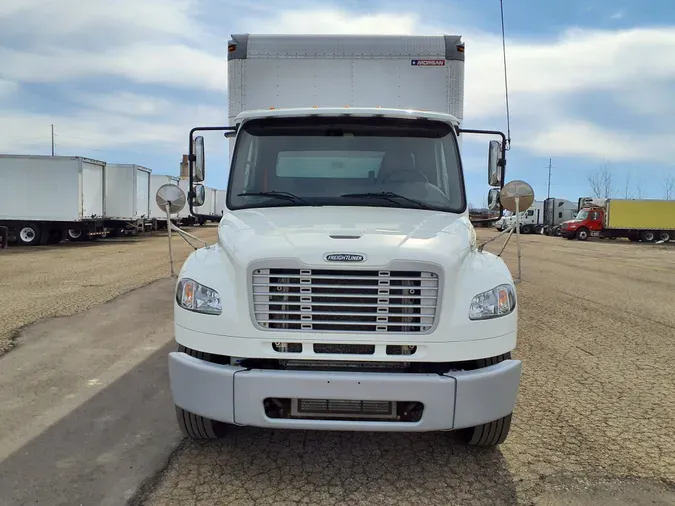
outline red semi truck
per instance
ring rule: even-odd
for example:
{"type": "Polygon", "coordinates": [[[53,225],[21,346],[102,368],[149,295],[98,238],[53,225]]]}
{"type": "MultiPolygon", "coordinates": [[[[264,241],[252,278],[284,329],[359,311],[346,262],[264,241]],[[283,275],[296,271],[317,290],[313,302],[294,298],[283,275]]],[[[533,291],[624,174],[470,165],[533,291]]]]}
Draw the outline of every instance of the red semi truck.
{"type": "Polygon", "coordinates": [[[586,240],[590,237],[611,238],[627,238],[633,242],[642,241],[647,242],[662,241],[666,242],[675,238],[675,201],[661,200],[598,199],[583,198],[578,200],[580,209],[575,219],[563,222],[561,234],[568,239],[586,240]]]}

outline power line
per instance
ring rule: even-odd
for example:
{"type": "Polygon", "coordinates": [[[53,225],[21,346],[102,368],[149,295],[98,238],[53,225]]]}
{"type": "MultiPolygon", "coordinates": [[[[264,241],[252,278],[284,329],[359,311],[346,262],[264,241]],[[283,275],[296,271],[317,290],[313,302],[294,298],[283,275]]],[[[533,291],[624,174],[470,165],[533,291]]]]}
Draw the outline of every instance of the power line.
{"type": "Polygon", "coordinates": [[[504,11],[503,4],[503,0],[500,0],[501,22],[502,37],[503,59],[504,72],[505,92],[506,111],[507,127],[507,134],[506,149],[509,150],[511,142],[510,121],[509,94],[508,89],[507,62],[506,57],[505,34],[504,11]]]}

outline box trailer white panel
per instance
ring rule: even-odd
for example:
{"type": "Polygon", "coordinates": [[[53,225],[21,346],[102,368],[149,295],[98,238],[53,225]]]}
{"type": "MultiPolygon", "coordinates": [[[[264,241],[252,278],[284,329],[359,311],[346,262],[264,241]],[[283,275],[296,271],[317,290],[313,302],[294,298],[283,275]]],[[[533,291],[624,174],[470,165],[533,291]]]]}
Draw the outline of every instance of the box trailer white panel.
{"type": "Polygon", "coordinates": [[[137,217],[144,218],[148,218],[150,215],[150,201],[155,196],[151,194],[150,180],[151,174],[151,169],[146,170],[142,167],[137,167],[136,176],[136,193],[137,217]]]}
{"type": "Polygon", "coordinates": [[[178,177],[166,175],[160,175],[152,174],[150,177],[150,217],[153,219],[166,220],[166,212],[157,205],[155,197],[157,192],[160,187],[166,184],[171,184],[178,185],[180,180],[178,177]]]}
{"type": "MultiPolygon", "coordinates": [[[[185,178],[180,178],[178,184],[185,194],[187,200],[189,189],[189,179],[185,178]]],[[[191,216],[189,205],[186,201],[186,204],[182,210],[178,214],[178,218],[190,218],[191,216]]]]}
{"type": "Polygon", "coordinates": [[[103,218],[105,207],[103,187],[106,167],[105,162],[79,157],[15,155],[0,155],[0,220],[75,222],[85,219],[103,218]]]}
{"type": "Polygon", "coordinates": [[[209,215],[216,215],[216,189],[206,186],[205,187],[205,195],[204,204],[195,208],[195,212],[198,214],[209,215]]]}
{"type": "Polygon", "coordinates": [[[132,164],[107,164],[105,189],[106,197],[106,218],[112,220],[134,220],[149,216],[150,178],[151,169],[132,164]]]}
{"type": "Polygon", "coordinates": [[[216,190],[216,204],[215,213],[217,216],[221,216],[225,214],[226,208],[226,190],[216,190]]]}
{"type": "MultiPolygon", "coordinates": [[[[241,34],[232,36],[228,53],[228,70],[229,122],[234,125],[235,117],[242,111],[256,109],[305,107],[334,107],[351,106],[416,109],[450,113],[462,121],[464,96],[464,45],[459,35],[402,37],[398,36],[330,35],[271,35],[241,34]]],[[[230,138],[230,158],[234,141],[230,138]]]]}

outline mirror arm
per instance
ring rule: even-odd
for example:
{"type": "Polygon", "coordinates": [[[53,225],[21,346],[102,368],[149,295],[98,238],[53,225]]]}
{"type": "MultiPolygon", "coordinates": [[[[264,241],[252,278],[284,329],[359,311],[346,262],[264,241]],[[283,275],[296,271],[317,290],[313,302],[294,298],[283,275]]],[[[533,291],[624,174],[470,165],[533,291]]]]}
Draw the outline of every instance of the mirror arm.
{"type": "Polygon", "coordinates": [[[495,135],[500,136],[502,140],[501,145],[501,159],[498,163],[502,169],[502,179],[500,185],[500,189],[503,188],[506,177],[505,169],[506,167],[506,145],[507,141],[506,136],[503,132],[495,130],[467,129],[461,128],[456,128],[458,134],[465,133],[471,134],[488,135],[495,135]]]}

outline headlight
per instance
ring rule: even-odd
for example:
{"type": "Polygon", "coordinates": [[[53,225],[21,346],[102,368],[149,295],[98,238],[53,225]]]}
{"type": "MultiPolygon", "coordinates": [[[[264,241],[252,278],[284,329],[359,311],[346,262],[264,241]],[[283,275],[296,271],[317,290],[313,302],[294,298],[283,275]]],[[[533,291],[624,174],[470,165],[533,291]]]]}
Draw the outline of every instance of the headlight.
{"type": "Polygon", "coordinates": [[[515,293],[513,287],[508,284],[504,284],[493,289],[479,294],[473,298],[470,306],[469,317],[470,320],[478,320],[496,318],[510,314],[514,310],[516,302],[515,293]]]}
{"type": "Polygon", "coordinates": [[[205,314],[218,315],[222,313],[222,307],[219,295],[216,291],[200,284],[193,280],[188,278],[184,278],[177,283],[176,300],[179,306],[187,310],[205,314]]]}

